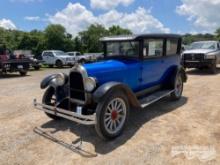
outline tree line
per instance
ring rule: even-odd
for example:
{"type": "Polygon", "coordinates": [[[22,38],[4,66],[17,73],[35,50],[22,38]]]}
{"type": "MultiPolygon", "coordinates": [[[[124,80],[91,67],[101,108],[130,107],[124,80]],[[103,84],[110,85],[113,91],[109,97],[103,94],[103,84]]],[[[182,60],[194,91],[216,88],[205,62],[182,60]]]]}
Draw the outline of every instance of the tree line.
{"type": "MultiPolygon", "coordinates": [[[[90,53],[97,52],[102,52],[102,46],[99,40],[102,36],[121,35],[127,35],[133,33],[128,29],[121,28],[120,26],[113,26],[109,28],[105,28],[105,27],[99,24],[93,24],[89,26],[86,30],[79,32],[77,36],[73,36],[69,33],[66,30],[62,25],[52,24],[46,27],[45,30],[39,31],[41,30],[33,30],[29,32],[26,32],[18,30],[7,30],[0,27],[0,44],[5,45],[8,49],[13,50],[23,49],[24,50],[32,50],[33,54],[37,56],[41,54],[43,50],[51,50],[51,49],[67,51],[79,51],[83,53],[90,52],[90,53]]],[[[195,34],[197,35],[187,34],[183,35],[183,44],[189,44],[195,41],[204,40],[211,40],[215,39],[220,40],[220,28],[216,30],[215,34],[195,34]]]]}

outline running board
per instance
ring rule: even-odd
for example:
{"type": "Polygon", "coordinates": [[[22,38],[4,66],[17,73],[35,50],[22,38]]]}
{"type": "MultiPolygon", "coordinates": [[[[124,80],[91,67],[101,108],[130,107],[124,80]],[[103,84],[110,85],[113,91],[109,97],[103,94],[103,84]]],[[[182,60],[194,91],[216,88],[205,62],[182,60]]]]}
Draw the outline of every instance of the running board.
{"type": "Polygon", "coordinates": [[[175,91],[173,90],[162,90],[157,92],[156,92],[146,97],[139,100],[142,108],[144,108],[157,101],[169,95],[173,92],[175,91]]]}

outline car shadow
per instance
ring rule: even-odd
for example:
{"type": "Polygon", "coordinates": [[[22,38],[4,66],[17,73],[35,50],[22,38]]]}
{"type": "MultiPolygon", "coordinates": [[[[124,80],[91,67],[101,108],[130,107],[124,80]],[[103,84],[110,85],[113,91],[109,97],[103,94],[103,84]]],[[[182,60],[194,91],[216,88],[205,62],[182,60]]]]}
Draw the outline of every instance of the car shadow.
{"type": "Polygon", "coordinates": [[[30,75],[21,76],[19,73],[11,73],[7,74],[0,74],[0,79],[4,79],[15,78],[22,78],[30,76],[30,75]]]}
{"type": "MultiPolygon", "coordinates": [[[[130,116],[129,121],[123,133],[117,138],[111,141],[107,141],[100,139],[96,133],[94,127],[92,126],[87,126],[75,124],[76,123],[66,120],[62,119],[64,120],[56,121],[52,120],[42,125],[41,126],[42,129],[52,128],[55,130],[49,133],[53,134],[59,131],[71,130],[69,131],[75,134],[80,137],[81,137],[82,141],[85,142],[89,143],[93,145],[95,149],[95,152],[99,154],[106,154],[114,150],[125,143],[128,140],[133,136],[134,136],[141,126],[153,119],[166,114],[173,111],[187,103],[187,97],[183,97],[178,101],[170,101],[170,97],[167,97],[154,104],[149,106],[146,108],[142,110],[133,110],[130,112],[130,116]]],[[[64,142],[59,143],[61,142],[57,143],[60,144],[67,148],[71,149],[71,143],[68,148],[67,146],[69,146],[64,142]],[[65,145],[62,144],[64,143],[65,145]]],[[[80,138],[73,140],[73,143],[80,140],[80,138]]],[[[55,138],[52,135],[52,139],[55,138]]],[[[51,138],[46,138],[51,140],[51,139],[51,138]]]]}
{"type": "MultiPolygon", "coordinates": [[[[211,73],[210,69],[208,69],[204,68],[204,69],[199,70],[201,69],[194,69],[186,70],[186,73],[190,75],[197,75],[203,76],[207,76],[211,75],[209,76],[216,75],[212,73],[211,73]]],[[[220,67],[218,67],[216,73],[217,74],[220,74],[220,67]]]]}

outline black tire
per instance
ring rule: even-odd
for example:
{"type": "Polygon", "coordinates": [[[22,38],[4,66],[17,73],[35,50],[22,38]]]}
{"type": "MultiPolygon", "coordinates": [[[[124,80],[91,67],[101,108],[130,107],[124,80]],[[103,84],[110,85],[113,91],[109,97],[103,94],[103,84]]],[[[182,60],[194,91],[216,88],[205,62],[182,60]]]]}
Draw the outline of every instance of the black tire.
{"type": "Polygon", "coordinates": [[[180,99],[182,97],[183,87],[183,77],[181,73],[178,73],[175,78],[174,83],[173,81],[173,86],[175,91],[171,93],[171,100],[175,101],[180,99]]]}
{"type": "Polygon", "coordinates": [[[104,97],[100,103],[98,103],[96,110],[96,116],[97,122],[95,125],[96,131],[97,133],[102,139],[107,140],[113,139],[119,136],[123,131],[125,126],[126,126],[129,116],[129,105],[128,100],[126,96],[123,92],[111,92],[108,96],[104,97]],[[117,100],[121,101],[122,110],[123,108],[125,111],[121,110],[123,111],[120,110],[120,105],[118,109],[117,108],[108,114],[110,119],[105,121],[107,115],[108,109],[107,109],[110,105],[111,103],[115,103],[113,102],[117,100]],[[110,121],[109,120],[110,120],[114,122],[115,127],[116,127],[118,123],[118,130],[117,128],[115,132],[110,132],[107,127],[108,124],[110,128],[111,127],[109,123],[110,121]],[[113,111],[117,111],[117,115],[116,115],[113,120],[113,111]],[[120,120],[121,117],[121,122],[120,120]],[[125,110],[124,108],[125,106],[125,110]]]}
{"type": "Polygon", "coordinates": [[[27,74],[27,70],[22,70],[20,71],[19,72],[21,76],[26,76],[27,74]]]}
{"type": "Polygon", "coordinates": [[[78,62],[81,64],[85,64],[86,62],[86,60],[84,59],[82,59],[78,62]]]}
{"type": "Polygon", "coordinates": [[[56,66],[59,68],[62,68],[63,66],[63,64],[61,60],[57,60],[56,62],[56,66]]]}
{"type": "MultiPolygon", "coordinates": [[[[51,101],[52,97],[54,96],[55,92],[54,88],[50,87],[45,91],[45,92],[43,96],[42,103],[48,105],[54,105],[51,101]]],[[[61,117],[55,116],[46,112],[44,113],[50,118],[54,120],[58,120],[62,118],[59,118],[61,117]]]]}
{"type": "Polygon", "coordinates": [[[217,70],[216,61],[214,61],[210,69],[212,74],[216,74],[217,72],[217,70]]]}
{"type": "Polygon", "coordinates": [[[34,66],[35,71],[36,70],[40,70],[40,66],[34,66]]]}

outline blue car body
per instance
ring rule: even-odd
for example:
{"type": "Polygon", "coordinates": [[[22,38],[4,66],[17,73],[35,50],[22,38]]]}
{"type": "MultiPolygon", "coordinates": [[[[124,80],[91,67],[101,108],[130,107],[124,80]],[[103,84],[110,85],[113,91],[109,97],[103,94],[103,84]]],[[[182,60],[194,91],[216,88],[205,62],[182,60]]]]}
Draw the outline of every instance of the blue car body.
{"type": "Polygon", "coordinates": [[[169,83],[169,79],[173,73],[176,68],[180,67],[180,56],[176,55],[176,56],[165,57],[161,58],[153,59],[140,60],[136,59],[120,59],[108,60],[94,63],[90,64],[85,64],[84,66],[87,71],[89,76],[97,79],[99,86],[111,81],[123,83],[130,87],[134,92],[138,92],[147,88],[157,85],[169,83]]]}

